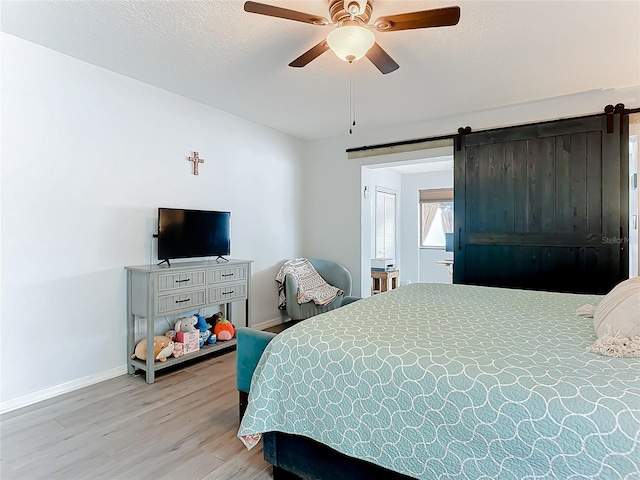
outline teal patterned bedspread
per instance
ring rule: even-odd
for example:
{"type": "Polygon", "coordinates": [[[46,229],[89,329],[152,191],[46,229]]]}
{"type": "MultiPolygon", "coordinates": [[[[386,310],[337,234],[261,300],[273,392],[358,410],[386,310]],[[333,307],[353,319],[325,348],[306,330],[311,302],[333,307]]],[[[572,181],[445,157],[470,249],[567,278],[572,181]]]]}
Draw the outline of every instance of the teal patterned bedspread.
{"type": "Polygon", "coordinates": [[[241,436],[276,431],[306,436],[343,453],[419,479],[640,479],[640,359],[613,358],[585,352],[596,339],[592,320],[575,316],[576,308],[588,303],[597,304],[599,296],[542,292],[443,284],[412,284],[303,321],[279,334],[267,347],[254,373],[248,407],[237,435],[241,436]]]}

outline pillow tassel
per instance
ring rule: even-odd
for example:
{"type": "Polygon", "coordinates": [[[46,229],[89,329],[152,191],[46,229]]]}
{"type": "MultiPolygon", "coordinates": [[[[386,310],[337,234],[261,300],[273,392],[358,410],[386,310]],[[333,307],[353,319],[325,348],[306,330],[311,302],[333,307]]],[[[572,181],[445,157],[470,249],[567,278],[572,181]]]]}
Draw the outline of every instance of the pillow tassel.
{"type": "Polygon", "coordinates": [[[596,308],[595,306],[588,304],[578,308],[576,311],[576,315],[584,317],[593,318],[596,308]]]}
{"type": "Polygon", "coordinates": [[[623,357],[640,357],[640,335],[636,335],[631,337],[621,337],[619,330],[612,334],[611,325],[607,324],[607,331],[605,335],[597,340],[594,344],[587,348],[587,351],[603,355],[622,358],[623,357]]]}

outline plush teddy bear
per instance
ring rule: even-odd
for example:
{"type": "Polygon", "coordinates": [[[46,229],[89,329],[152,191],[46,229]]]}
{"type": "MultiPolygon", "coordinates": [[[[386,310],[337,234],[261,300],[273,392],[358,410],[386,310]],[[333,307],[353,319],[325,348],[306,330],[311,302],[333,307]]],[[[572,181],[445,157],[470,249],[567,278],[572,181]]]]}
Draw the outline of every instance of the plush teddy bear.
{"type": "Polygon", "coordinates": [[[206,321],[215,327],[215,326],[223,317],[223,316],[222,312],[217,312],[210,317],[206,319],[206,321]]]}
{"type": "Polygon", "coordinates": [[[179,342],[175,342],[174,345],[173,356],[177,358],[183,355],[184,355],[184,344],[179,342]]]}
{"type": "MultiPolygon", "coordinates": [[[[174,352],[174,342],[166,336],[154,336],[154,359],[163,362],[174,352]]],[[[136,344],[135,350],[131,357],[133,359],[137,358],[141,360],[146,360],[147,356],[147,339],[145,338],[136,344]]]]}

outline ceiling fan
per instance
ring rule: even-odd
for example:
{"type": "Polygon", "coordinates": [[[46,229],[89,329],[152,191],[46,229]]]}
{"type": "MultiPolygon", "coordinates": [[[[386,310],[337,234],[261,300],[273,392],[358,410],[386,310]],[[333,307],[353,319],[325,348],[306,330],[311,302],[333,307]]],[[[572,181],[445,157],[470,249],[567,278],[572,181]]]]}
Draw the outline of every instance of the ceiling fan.
{"type": "Polygon", "coordinates": [[[323,17],[275,6],[249,1],[244,4],[244,11],[321,26],[333,24],[337,27],[323,40],[290,63],[290,67],[303,67],[329,49],[333,50],[338,57],[350,63],[365,56],[385,75],[398,69],[399,65],[379,46],[372,31],[385,32],[456,25],[460,17],[460,8],[456,6],[394,15],[378,18],[369,26],[373,8],[371,0],[329,0],[329,14],[331,21],[323,17]]]}

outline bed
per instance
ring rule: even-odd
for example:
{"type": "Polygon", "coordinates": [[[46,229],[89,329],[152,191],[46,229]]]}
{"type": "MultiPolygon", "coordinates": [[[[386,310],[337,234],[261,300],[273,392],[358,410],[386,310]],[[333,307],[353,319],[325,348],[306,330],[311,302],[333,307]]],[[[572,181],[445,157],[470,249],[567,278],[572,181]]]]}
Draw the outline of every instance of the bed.
{"type": "MultiPolygon", "coordinates": [[[[357,478],[357,474],[339,474],[354,465],[380,473],[377,478],[464,479],[494,478],[511,479],[640,478],[640,358],[611,358],[585,351],[596,340],[592,320],[575,316],[576,309],[585,304],[598,304],[599,296],[439,284],[411,284],[312,318],[287,329],[268,343],[253,375],[248,404],[237,435],[249,443],[263,435],[265,456],[279,476],[289,471],[303,478],[357,478]]],[[[377,474],[364,472],[361,478],[375,478],[377,474]]]]}

